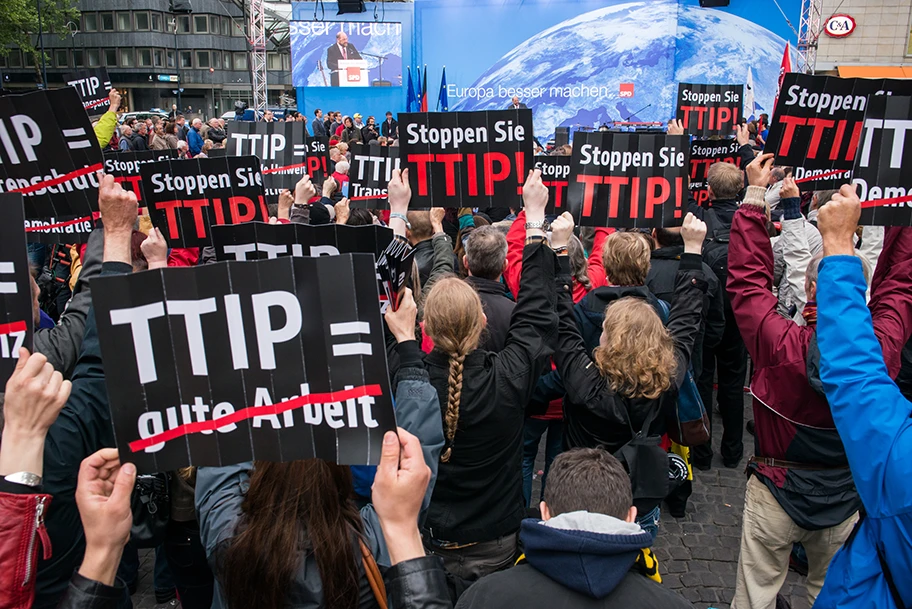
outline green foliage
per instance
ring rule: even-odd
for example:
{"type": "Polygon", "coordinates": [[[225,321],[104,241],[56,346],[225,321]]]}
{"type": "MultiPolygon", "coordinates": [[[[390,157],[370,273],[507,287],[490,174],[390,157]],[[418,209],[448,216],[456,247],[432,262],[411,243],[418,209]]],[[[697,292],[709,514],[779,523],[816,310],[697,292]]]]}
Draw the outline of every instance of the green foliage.
{"type": "Polygon", "coordinates": [[[64,39],[68,31],[66,26],[68,22],[80,23],[80,13],[76,5],[76,0],[2,0],[0,4],[0,55],[8,55],[11,46],[18,46],[25,55],[30,54],[34,56],[36,66],[40,65],[41,59],[37,36],[39,29],[38,1],[40,1],[41,11],[41,29],[45,36],[57,36],[64,39]]]}

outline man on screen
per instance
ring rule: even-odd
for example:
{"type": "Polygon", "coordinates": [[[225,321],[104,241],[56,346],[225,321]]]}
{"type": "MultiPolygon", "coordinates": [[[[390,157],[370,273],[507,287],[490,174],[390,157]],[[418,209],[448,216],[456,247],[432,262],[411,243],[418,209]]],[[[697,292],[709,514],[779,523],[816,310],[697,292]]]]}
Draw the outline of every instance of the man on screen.
{"type": "Polygon", "coordinates": [[[326,62],[327,66],[331,72],[331,86],[339,86],[339,69],[338,64],[340,60],[359,60],[363,58],[353,44],[349,44],[347,35],[341,31],[336,34],[336,42],[327,49],[327,57],[326,62]]]}

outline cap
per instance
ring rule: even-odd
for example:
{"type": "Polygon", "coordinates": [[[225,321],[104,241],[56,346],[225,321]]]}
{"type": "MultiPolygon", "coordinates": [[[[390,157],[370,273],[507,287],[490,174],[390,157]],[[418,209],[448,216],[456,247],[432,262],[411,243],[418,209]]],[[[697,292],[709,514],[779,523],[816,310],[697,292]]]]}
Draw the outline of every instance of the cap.
{"type": "Polygon", "coordinates": [[[352,116],[355,118],[362,118],[362,115],[360,113],[356,113],[352,116]]]}

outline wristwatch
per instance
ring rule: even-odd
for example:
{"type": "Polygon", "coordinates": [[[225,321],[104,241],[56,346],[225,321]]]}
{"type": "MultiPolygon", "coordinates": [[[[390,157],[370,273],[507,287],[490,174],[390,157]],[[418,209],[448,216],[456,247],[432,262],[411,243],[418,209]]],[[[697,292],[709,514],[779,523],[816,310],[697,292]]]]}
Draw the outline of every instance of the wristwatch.
{"type": "Polygon", "coordinates": [[[6,476],[4,479],[8,482],[19,484],[31,487],[36,487],[40,485],[42,481],[42,477],[33,473],[21,471],[23,472],[16,472],[6,476]]]}
{"type": "Polygon", "coordinates": [[[545,220],[533,222],[525,222],[524,227],[526,230],[533,229],[543,230],[545,223],[545,220]]]}

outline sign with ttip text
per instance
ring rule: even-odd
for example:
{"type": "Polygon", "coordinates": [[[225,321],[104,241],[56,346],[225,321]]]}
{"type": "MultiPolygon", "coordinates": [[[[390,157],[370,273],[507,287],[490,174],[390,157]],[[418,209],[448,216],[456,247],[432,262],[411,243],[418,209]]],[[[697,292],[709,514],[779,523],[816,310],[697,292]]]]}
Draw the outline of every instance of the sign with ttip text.
{"type": "Polygon", "coordinates": [[[689,137],[684,135],[595,132],[578,132],[574,138],[568,192],[569,209],[580,225],[589,226],[633,228],[674,226],[682,223],[687,202],[687,184],[689,137]]]}
{"type": "Polygon", "coordinates": [[[738,153],[740,146],[736,140],[695,140],[691,142],[690,151],[689,188],[693,197],[699,205],[704,206],[708,201],[708,190],[707,177],[710,165],[720,162],[730,163],[740,167],[740,157],[738,153]]]}
{"type": "Polygon", "coordinates": [[[907,168],[912,167],[912,137],[907,137],[912,129],[912,96],[872,96],[868,100],[864,123],[864,130],[855,160],[852,180],[862,202],[861,224],[883,226],[912,226],[912,176],[907,168]]]}
{"type": "Polygon", "coordinates": [[[533,131],[531,109],[494,111],[426,113],[407,113],[399,115],[400,155],[403,169],[408,168],[412,194],[410,209],[437,207],[452,207],[457,201],[460,206],[485,208],[493,206],[520,207],[522,187],[533,160],[533,131]]]}
{"type": "Polygon", "coordinates": [[[321,183],[327,174],[328,139],[309,137],[303,122],[260,122],[228,121],[227,126],[228,139],[225,143],[226,154],[234,156],[257,156],[260,160],[267,200],[271,203],[277,202],[279,194],[286,189],[293,192],[296,184],[304,175],[309,175],[314,182],[321,183]]]}
{"type": "Polygon", "coordinates": [[[74,243],[87,241],[94,225],[93,212],[98,210],[98,184],[96,172],[102,169],[102,154],[86,113],[75,89],[67,88],[37,91],[20,95],[0,96],[0,192],[21,193],[24,197],[25,223],[28,240],[33,241],[74,243]]]}
{"type": "Polygon", "coordinates": [[[211,244],[211,226],[226,224],[236,224],[254,221],[268,221],[268,214],[259,159],[252,156],[160,161],[142,164],[140,170],[146,203],[152,223],[161,230],[170,247],[200,247],[211,244]]]}
{"type": "Polygon", "coordinates": [[[387,198],[387,189],[393,170],[400,168],[399,148],[384,146],[374,146],[351,143],[349,149],[352,161],[349,173],[349,199],[351,207],[360,207],[374,209],[389,209],[387,198]]]}
{"type": "Polygon", "coordinates": [[[18,362],[20,346],[32,350],[33,324],[32,295],[29,266],[27,258],[25,234],[22,228],[24,220],[22,195],[17,194],[0,194],[0,386],[4,386],[14,370],[18,362]]]}
{"type": "Polygon", "coordinates": [[[543,183],[549,190],[549,200],[546,209],[546,214],[560,214],[568,210],[567,199],[567,193],[571,163],[571,156],[535,156],[533,166],[541,170],[543,183]]]}
{"type": "Polygon", "coordinates": [[[864,125],[864,116],[869,96],[886,95],[912,95],[912,81],[884,79],[845,79],[796,73],[786,73],[763,151],[776,154],[776,165],[794,166],[796,182],[804,189],[825,189],[849,182],[864,125]]]}
{"type": "Polygon", "coordinates": [[[390,393],[382,320],[377,305],[377,275],[372,255],[354,254],[306,258],[289,257],[253,262],[231,262],[99,278],[91,289],[116,441],[122,459],[135,463],[140,472],[167,471],[190,465],[218,466],[252,460],[286,461],[319,458],[342,464],[377,465],[384,433],[397,428],[390,393]]]}
{"type": "Polygon", "coordinates": [[[740,119],[743,102],[743,85],[716,85],[679,83],[676,111],[676,118],[682,121],[686,133],[699,137],[706,137],[712,135],[732,135],[740,119]]]}
{"type": "Polygon", "coordinates": [[[106,68],[97,68],[85,69],[65,74],[63,79],[67,85],[76,88],[86,112],[90,117],[104,114],[110,107],[109,95],[112,87],[106,68]]]}
{"type": "Polygon", "coordinates": [[[118,183],[126,190],[134,192],[137,198],[138,206],[143,207],[147,206],[143,196],[143,184],[140,173],[140,168],[142,164],[146,163],[179,158],[176,150],[153,150],[131,151],[104,151],[104,172],[113,176],[118,183]]]}

